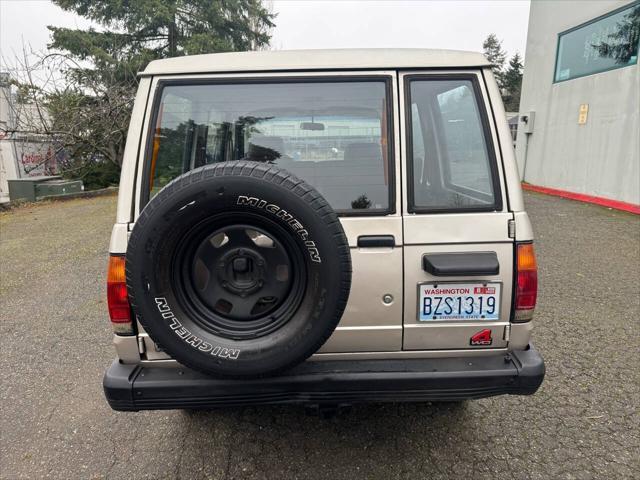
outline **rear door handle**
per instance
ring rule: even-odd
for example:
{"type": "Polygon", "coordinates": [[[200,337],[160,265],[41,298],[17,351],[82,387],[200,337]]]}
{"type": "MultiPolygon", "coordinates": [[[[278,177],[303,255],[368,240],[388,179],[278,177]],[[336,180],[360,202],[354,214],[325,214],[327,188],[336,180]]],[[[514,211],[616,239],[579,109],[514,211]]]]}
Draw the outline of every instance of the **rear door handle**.
{"type": "Polygon", "coordinates": [[[423,255],[422,260],[424,270],[434,276],[472,276],[495,275],[499,274],[499,264],[497,256],[495,252],[472,252],[468,253],[435,253],[423,255]]]}
{"type": "Polygon", "coordinates": [[[357,246],[361,248],[370,248],[391,247],[395,247],[395,237],[392,235],[365,235],[357,237],[357,246]]]}

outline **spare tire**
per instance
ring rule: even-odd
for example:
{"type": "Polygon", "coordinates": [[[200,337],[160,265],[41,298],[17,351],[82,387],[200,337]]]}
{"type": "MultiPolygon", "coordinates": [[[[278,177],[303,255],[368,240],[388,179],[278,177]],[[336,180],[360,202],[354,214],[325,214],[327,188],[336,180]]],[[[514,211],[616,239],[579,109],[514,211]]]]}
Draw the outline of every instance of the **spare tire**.
{"type": "Polygon", "coordinates": [[[244,377],[269,375],[295,365],[313,354],[329,337],[340,320],[349,295],[351,280],[351,260],[347,241],[339,219],[328,203],[315,189],[286,171],[264,163],[238,161],[210,165],[187,172],[164,187],[144,208],[131,232],[126,257],[126,278],[130,301],[137,318],[153,341],[181,364],[199,371],[219,376],[244,377]]]}

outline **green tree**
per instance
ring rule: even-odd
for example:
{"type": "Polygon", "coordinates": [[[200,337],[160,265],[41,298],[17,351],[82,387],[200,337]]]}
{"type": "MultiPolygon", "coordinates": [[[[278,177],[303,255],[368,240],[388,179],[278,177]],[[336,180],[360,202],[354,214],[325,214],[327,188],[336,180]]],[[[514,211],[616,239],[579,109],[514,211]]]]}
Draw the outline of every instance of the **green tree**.
{"type": "Polygon", "coordinates": [[[86,170],[87,164],[97,166],[107,161],[121,167],[129,119],[137,84],[137,74],[151,60],[177,56],[219,52],[262,49],[268,46],[275,16],[263,4],[261,0],[63,0],[54,0],[55,5],[96,22],[102,28],[74,29],[49,26],[52,36],[49,55],[44,59],[65,74],[65,86],[47,94],[46,102],[52,116],[52,131],[66,148],[74,162],[73,169],[86,170]]]}
{"type": "Polygon", "coordinates": [[[507,56],[506,52],[502,49],[502,41],[498,39],[495,34],[492,33],[487,36],[482,45],[485,57],[491,64],[493,73],[500,88],[502,88],[504,69],[504,67],[507,56]]]}
{"type": "Polygon", "coordinates": [[[523,66],[520,55],[516,53],[510,59],[508,67],[503,76],[503,103],[504,101],[506,111],[515,112],[519,111],[519,104],[520,100],[523,71],[523,66]]]}
{"type": "Polygon", "coordinates": [[[134,1],[110,0],[53,0],[56,4],[65,10],[72,11],[105,27],[107,31],[83,30],[49,27],[54,37],[50,48],[65,50],[72,55],[83,60],[89,59],[99,66],[105,62],[117,65],[126,60],[139,62],[143,64],[151,59],[216,52],[254,50],[268,45],[274,17],[263,5],[260,0],[138,0],[134,1]]]}

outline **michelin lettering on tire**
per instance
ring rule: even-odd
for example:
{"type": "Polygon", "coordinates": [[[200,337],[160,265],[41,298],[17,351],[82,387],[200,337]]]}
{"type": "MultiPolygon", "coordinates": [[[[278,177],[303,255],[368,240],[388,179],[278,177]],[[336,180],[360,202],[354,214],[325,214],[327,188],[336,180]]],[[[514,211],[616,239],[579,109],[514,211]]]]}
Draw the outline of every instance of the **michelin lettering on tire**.
{"type": "Polygon", "coordinates": [[[164,319],[170,322],[169,326],[175,334],[183,340],[189,345],[197,350],[217,357],[230,359],[237,360],[241,352],[240,349],[227,348],[219,346],[215,346],[205,341],[193,334],[185,327],[181,323],[176,317],[172,311],[165,297],[154,297],[159,311],[164,319]]]}
{"type": "Polygon", "coordinates": [[[237,199],[237,205],[246,205],[266,211],[279,218],[289,225],[292,230],[302,239],[309,254],[311,261],[321,264],[321,258],[315,242],[309,238],[310,235],[306,228],[291,214],[274,203],[270,203],[265,200],[254,197],[240,195],[237,199]]]}

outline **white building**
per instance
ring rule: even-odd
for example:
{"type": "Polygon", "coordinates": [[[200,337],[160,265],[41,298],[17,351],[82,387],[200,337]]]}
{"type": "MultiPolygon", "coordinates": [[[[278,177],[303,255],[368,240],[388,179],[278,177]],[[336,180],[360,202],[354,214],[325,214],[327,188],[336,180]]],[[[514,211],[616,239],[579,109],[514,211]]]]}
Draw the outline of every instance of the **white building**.
{"type": "Polygon", "coordinates": [[[49,123],[48,112],[39,110],[32,104],[18,102],[15,94],[11,88],[9,74],[0,72],[0,201],[8,201],[8,180],[51,175],[58,173],[58,158],[65,153],[56,148],[49,135],[38,132],[43,130],[43,123],[49,123]]]}
{"type": "Polygon", "coordinates": [[[626,203],[633,209],[640,205],[640,67],[638,63],[640,36],[640,0],[567,1],[557,2],[532,0],[531,4],[516,151],[522,180],[534,185],[589,196],[626,203]]]}

